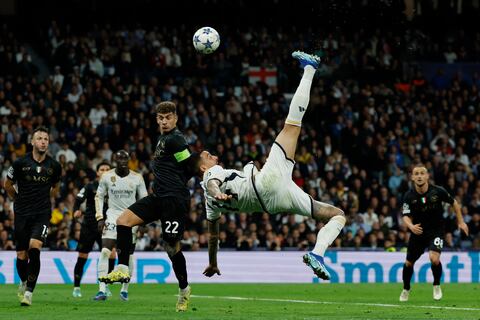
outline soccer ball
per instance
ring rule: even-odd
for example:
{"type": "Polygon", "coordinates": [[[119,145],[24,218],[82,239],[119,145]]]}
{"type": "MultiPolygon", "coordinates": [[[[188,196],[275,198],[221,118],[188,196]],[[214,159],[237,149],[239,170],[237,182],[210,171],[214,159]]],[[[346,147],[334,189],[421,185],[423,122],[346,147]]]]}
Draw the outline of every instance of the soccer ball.
{"type": "Polygon", "coordinates": [[[209,54],[215,51],[219,47],[220,43],[220,36],[218,32],[214,29],[210,27],[202,27],[196,31],[193,37],[193,44],[197,52],[204,54],[209,54]]]}

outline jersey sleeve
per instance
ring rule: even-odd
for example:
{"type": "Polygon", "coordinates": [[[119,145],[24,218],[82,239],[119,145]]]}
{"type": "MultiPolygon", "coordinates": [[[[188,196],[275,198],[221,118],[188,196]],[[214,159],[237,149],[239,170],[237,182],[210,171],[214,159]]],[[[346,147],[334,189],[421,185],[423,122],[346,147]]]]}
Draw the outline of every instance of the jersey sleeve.
{"type": "Polygon", "coordinates": [[[101,179],[100,179],[99,183],[95,197],[95,216],[97,221],[103,219],[104,206],[105,202],[105,198],[108,192],[107,174],[103,174],[101,179]]]}
{"type": "Polygon", "coordinates": [[[165,146],[167,153],[171,154],[175,158],[177,162],[181,162],[189,158],[191,154],[189,148],[188,144],[184,136],[182,135],[173,135],[173,136],[167,139],[165,146]]]}
{"type": "Polygon", "coordinates": [[[411,207],[412,203],[411,202],[411,198],[409,193],[406,193],[403,198],[402,213],[403,216],[410,216],[412,215],[411,211],[411,207]]]}
{"type": "Polygon", "coordinates": [[[228,172],[221,167],[222,166],[216,165],[212,167],[204,174],[204,181],[203,181],[206,188],[208,187],[208,182],[211,180],[217,180],[222,184],[225,180],[228,172]]]}
{"type": "Polygon", "coordinates": [[[453,205],[453,204],[455,200],[453,196],[444,188],[443,187],[439,187],[439,192],[441,199],[443,202],[447,202],[448,204],[453,205]]]}
{"type": "Polygon", "coordinates": [[[15,182],[18,180],[18,177],[21,171],[20,167],[21,167],[20,159],[14,161],[12,165],[8,170],[7,174],[7,178],[12,181],[15,182]]]}

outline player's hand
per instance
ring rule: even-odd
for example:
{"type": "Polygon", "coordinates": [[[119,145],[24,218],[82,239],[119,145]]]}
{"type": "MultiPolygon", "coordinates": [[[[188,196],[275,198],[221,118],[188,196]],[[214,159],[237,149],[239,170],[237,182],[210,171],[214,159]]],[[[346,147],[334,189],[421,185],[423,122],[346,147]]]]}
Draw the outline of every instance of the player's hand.
{"type": "Polygon", "coordinates": [[[106,220],[102,219],[97,221],[98,225],[97,224],[98,228],[98,232],[101,234],[103,234],[103,232],[105,225],[105,221],[106,220]]]}
{"type": "Polygon", "coordinates": [[[469,234],[469,230],[468,225],[464,222],[462,222],[458,224],[458,228],[464,232],[468,237],[469,234]]]}
{"type": "Polygon", "coordinates": [[[203,274],[208,277],[211,277],[216,274],[219,275],[221,275],[219,268],[216,266],[209,265],[204,271],[203,274]]]}
{"type": "Polygon", "coordinates": [[[81,217],[82,213],[80,210],[76,210],[73,214],[73,217],[77,219],[77,218],[81,217]]]}
{"type": "Polygon", "coordinates": [[[215,195],[215,199],[223,201],[226,201],[232,198],[232,195],[228,195],[223,193],[218,193],[220,194],[215,195]]]}
{"type": "Polygon", "coordinates": [[[410,227],[411,232],[417,235],[421,235],[423,232],[423,227],[422,229],[421,224],[415,224],[410,227]]]}

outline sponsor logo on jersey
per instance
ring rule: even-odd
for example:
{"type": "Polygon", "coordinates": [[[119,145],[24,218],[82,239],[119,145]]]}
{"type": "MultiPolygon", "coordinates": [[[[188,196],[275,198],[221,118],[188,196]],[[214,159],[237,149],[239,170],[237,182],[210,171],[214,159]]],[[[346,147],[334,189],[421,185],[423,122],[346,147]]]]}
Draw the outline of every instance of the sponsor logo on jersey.
{"type": "Polygon", "coordinates": [[[403,213],[410,213],[410,209],[408,204],[406,203],[404,203],[403,206],[403,213]]]}

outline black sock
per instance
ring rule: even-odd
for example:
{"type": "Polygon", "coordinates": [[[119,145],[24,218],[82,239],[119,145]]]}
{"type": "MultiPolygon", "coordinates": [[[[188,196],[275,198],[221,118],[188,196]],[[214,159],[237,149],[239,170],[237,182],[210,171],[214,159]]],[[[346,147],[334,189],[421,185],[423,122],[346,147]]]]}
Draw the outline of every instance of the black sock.
{"type": "Polygon", "coordinates": [[[188,285],[186,262],[185,257],[181,251],[179,251],[172,257],[170,257],[175,274],[179,283],[179,285],[180,289],[185,289],[188,285]]]}
{"type": "Polygon", "coordinates": [[[413,266],[409,266],[409,267],[404,264],[402,276],[403,282],[403,288],[406,290],[410,290],[410,284],[414,269],[413,270],[413,266]]]}
{"type": "Polygon", "coordinates": [[[27,283],[26,290],[32,292],[33,292],[34,289],[37,281],[40,270],[40,250],[36,248],[33,248],[28,250],[29,262],[28,261],[27,274],[28,274],[27,279],[27,283]]]}
{"type": "Polygon", "coordinates": [[[122,264],[127,266],[129,265],[129,261],[130,249],[132,245],[132,229],[133,228],[121,225],[117,225],[117,246],[118,264],[122,264]]]}
{"type": "Polygon", "coordinates": [[[432,272],[434,280],[433,283],[433,285],[440,285],[440,282],[442,274],[442,264],[440,263],[436,265],[432,264],[431,267],[432,272]]]}
{"type": "Polygon", "coordinates": [[[108,272],[109,273],[114,269],[115,265],[115,263],[116,259],[114,257],[113,259],[109,259],[109,263],[108,272]]]}
{"type": "Polygon", "coordinates": [[[84,270],[84,266],[87,260],[86,258],[78,257],[77,260],[74,270],[74,287],[79,287],[80,285],[81,279],[83,275],[84,270]]]}
{"type": "Polygon", "coordinates": [[[28,259],[24,260],[17,258],[16,263],[17,272],[22,282],[25,282],[27,279],[27,275],[28,259]]]}

